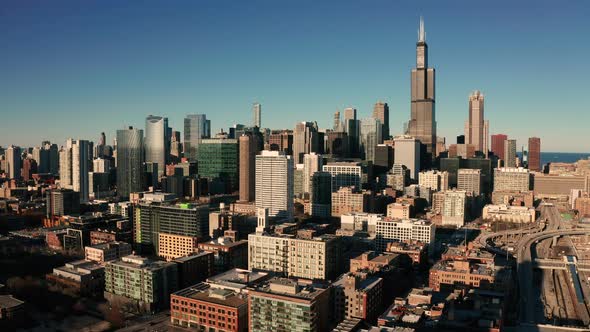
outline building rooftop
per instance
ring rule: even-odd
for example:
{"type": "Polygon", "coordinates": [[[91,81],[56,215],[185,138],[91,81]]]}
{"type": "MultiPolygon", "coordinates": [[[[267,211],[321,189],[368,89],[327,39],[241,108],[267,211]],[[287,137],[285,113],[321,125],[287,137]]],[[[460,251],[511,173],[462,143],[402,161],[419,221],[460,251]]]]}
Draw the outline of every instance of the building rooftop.
{"type": "Polygon", "coordinates": [[[307,283],[300,280],[285,278],[274,277],[268,281],[252,289],[252,291],[260,293],[265,293],[284,296],[287,297],[308,300],[312,300],[328,289],[323,285],[319,284],[307,283]]]}
{"type": "Polygon", "coordinates": [[[247,300],[246,296],[238,294],[231,290],[225,289],[211,288],[207,283],[200,283],[173,293],[173,295],[186,298],[232,307],[236,308],[242,306],[247,305],[247,300]]]}
{"type": "Polygon", "coordinates": [[[206,251],[203,251],[199,252],[191,254],[181,257],[173,259],[174,262],[182,262],[180,263],[186,262],[198,257],[209,255],[212,253],[207,251],[206,251]]]}
{"type": "Polygon", "coordinates": [[[125,246],[125,245],[129,246],[131,245],[125,242],[115,241],[111,242],[109,242],[97,244],[96,245],[88,246],[87,247],[96,249],[105,250],[121,246],[125,246]]]}
{"type": "Polygon", "coordinates": [[[236,288],[244,288],[252,284],[263,281],[270,276],[269,272],[257,270],[248,270],[235,268],[208,278],[207,282],[211,284],[216,284],[222,286],[226,286],[236,288]]]}
{"type": "Polygon", "coordinates": [[[170,262],[152,260],[148,258],[136,255],[128,255],[114,261],[108,262],[107,265],[114,265],[136,269],[153,270],[158,270],[175,264],[176,263],[170,262]]]}
{"type": "Polygon", "coordinates": [[[25,303],[25,302],[15,298],[11,295],[0,295],[0,309],[7,309],[11,308],[16,307],[25,303]]]}

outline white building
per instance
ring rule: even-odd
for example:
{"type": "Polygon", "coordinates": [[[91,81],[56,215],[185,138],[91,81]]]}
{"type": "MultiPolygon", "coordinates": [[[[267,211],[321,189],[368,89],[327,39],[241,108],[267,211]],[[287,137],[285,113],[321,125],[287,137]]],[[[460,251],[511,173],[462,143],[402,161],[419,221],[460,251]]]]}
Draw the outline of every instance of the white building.
{"type": "Polygon", "coordinates": [[[338,162],[334,163],[330,163],[323,166],[323,171],[332,174],[332,192],[336,192],[343,187],[349,187],[354,186],[356,190],[360,190],[362,187],[362,169],[360,163],[352,162],[338,162]]]}
{"type": "Polygon", "coordinates": [[[256,156],[256,208],[269,208],[269,216],[282,218],[291,219],[293,215],[293,205],[294,181],[293,170],[294,168],[293,159],[281,152],[275,151],[262,151],[261,154],[256,156]]]}
{"type": "Polygon", "coordinates": [[[312,188],[311,187],[311,179],[314,173],[322,170],[323,163],[323,159],[322,155],[316,154],[314,151],[308,154],[304,154],[303,159],[303,193],[310,193],[312,188]]]}
{"type": "Polygon", "coordinates": [[[377,221],[376,226],[376,246],[379,251],[386,251],[387,243],[399,240],[417,240],[429,244],[433,242],[435,237],[435,225],[429,222],[430,221],[415,219],[405,219],[401,220],[393,219],[382,219],[377,221]]]}
{"type": "Polygon", "coordinates": [[[398,136],[394,138],[395,153],[394,158],[395,164],[400,164],[406,166],[410,171],[410,177],[417,180],[420,167],[420,142],[416,138],[409,136],[398,136]]]}
{"type": "Polygon", "coordinates": [[[483,209],[482,215],[482,219],[486,221],[497,222],[525,223],[530,223],[535,221],[536,213],[535,209],[527,207],[521,206],[493,205],[486,205],[483,209]]]}
{"type": "Polygon", "coordinates": [[[457,176],[457,189],[461,190],[476,196],[480,195],[481,191],[481,169],[459,169],[457,176]]]}
{"type": "Polygon", "coordinates": [[[427,187],[435,191],[445,191],[449,189],[449,174],[445,171],[430,170],[428,171],[424,171],[419,173],[419,185],[427,187]]]}
{"type": "Polygon", "coordinates": [[[452,225],[458,227],[456,228],[462,227],[465,221],[466,203],[466,191],[461,191],[454,190],[452,191],[448,191],[444,193],[444,200],[442,208],[442,225],[452,225]]]}
{"type": "Polygon", "coordinates": [[[494,191],[518,191],[516,192],[529,191],[530,189],[530,174],[529,170],[521,167],[517,168],[513,167],[494,168],[494,191]]]}
{"type": "Polygon", "coordinates": [[[375,236],[377,222],[383,219],[383,215],[379,214],[367,213],[349,213],[341,215],[341,230],[358,231],[367,232],[371,238],[375,236]]]}

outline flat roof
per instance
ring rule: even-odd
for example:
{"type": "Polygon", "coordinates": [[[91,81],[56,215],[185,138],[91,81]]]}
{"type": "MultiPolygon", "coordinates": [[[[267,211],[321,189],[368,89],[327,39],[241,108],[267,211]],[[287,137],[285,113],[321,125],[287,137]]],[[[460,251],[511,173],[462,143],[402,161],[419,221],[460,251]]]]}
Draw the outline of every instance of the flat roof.
{"type": "Polygon", "coordinates": [[[25,302],[15,298],[11,295],[0,295],[0,308],[10,308],[18,306],[24,304],[25,302]]]}

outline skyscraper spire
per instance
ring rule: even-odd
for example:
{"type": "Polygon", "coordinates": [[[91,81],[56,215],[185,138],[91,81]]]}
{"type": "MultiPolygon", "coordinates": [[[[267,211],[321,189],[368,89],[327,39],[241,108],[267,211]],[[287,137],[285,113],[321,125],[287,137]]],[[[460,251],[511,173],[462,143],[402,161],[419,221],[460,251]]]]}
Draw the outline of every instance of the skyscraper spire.
{"type": "Polygon", "coordinates": [[[418,36],[419,38],[418,42],[425,42],[425,36],[424,23],[423,18],[421,15],[420,19],[418,36]]]}

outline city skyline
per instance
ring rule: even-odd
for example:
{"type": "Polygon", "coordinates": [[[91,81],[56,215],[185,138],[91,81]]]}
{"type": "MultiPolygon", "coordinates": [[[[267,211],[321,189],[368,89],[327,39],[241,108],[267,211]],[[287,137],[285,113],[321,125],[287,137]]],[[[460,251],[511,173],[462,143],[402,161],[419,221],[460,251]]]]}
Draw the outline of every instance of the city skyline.
{"type": "MultiPolygon", "coordinates": [[[[490,122],[490,135],[502,133],[517,140],[517,148],[527,145],[528,137],[537,136],[543,140],[543,151],[562,152],[588,152],[589,133],[583,127],[585,112],[575,105],[575,96],[583,93],[583,84],[574,83],[590,73],[586,66],[564,67],[574,54],[581,59],[586,58],[589,50],[578,41],[589,29],[582,16],[588,5],[576,1],[553,9],[548,21],[533,18],[547,8],[547,3],[538,3],[538,8],[505,2],[502,9],[483,6],[462,6],[467,2],[455,1],[446,9],[435,3],[423,6],[377,2],[367,7],[346,3],[318,5],[316,14],[306,11],[303,5],[292,4],[282,23],[266,17],[240,32],[244,5],[234,3],[225,11],[215,5],[163,8],[151,2],[141,7],[81,7],[70,1],[52,8],[9,5],[10,14],[0,25],[7,35],[7,51],[0,56],[0,68],[11,81],[0,83],[0,95],[6,123],[21,123],[23,113],[41,120],[27,125],[27,135],[22,137],[23,126],[7,126],[0,134],[0,145],[39,146],[45,139],[63,146],[68,137],[96,142],[102,131],[107,133],[107,144],[111,144],[117,130],[131,125],[141,129],[148,114],[169,117],[172,129],[183,131],[183,119],[189,114],[206,114],[211,120],[212,134],[237,123],[250,124],[252,103],[260,102],[264,109],[264,127],[293,129],[300,121],[318,121],[319,128],[332,128],[333,112],[350,107],[358,109],[358,119],[369,117],[376,101],[387,102],[390,108],[390,131],[392,135],[401,134],[410,112],[409,71],[416,65],[414,48],[419,15],[424,15],[431,62],[437,69],[437,128],[439,136],[446,137],[448,146],[462,132],[470,91],[479,90],[486,95],[486,117],[490,122]],[[213,31],[200,21],[201,14],[231,24],[213,31]],[[158,26],[144,32],[142,20],[157,17],[158,26]],[[84,31],[65,31],[81,19],[87,20],[84,31]],[[300,14],[308,26],[301,29],[285,26],[297,20],[300,14]],[[546,39],[559,41],[559,50],[546,49],[546,39]],[[252,54],[244,54],[254,49],[248,36],[257,36],[255,45],[264,46],[252,54]],[[486,12],[476,20],[464,14],[486,12]],[[61,21],[54,24],[47,17],[61,16],[61,21]],[[159,48],[147,45],[155,41],[164,42],[159,48]],[[160,61],[162,56],[169,57],[174,64],[160,61]],[[491,49],[507,51],[489,55],[491,49]],[[279,32],[268,32],[274,26],[280,27],[279,32]],[[357,14],[358,22],[347,21],[357,14]],[[104,22],[112,22],[112,27],[103,27],[104,22]],[[327,15],[326,23],[319,20],[327,15]]],[[[282,13],[280,8],[265,6],[264,11],[282,13]]]]}

